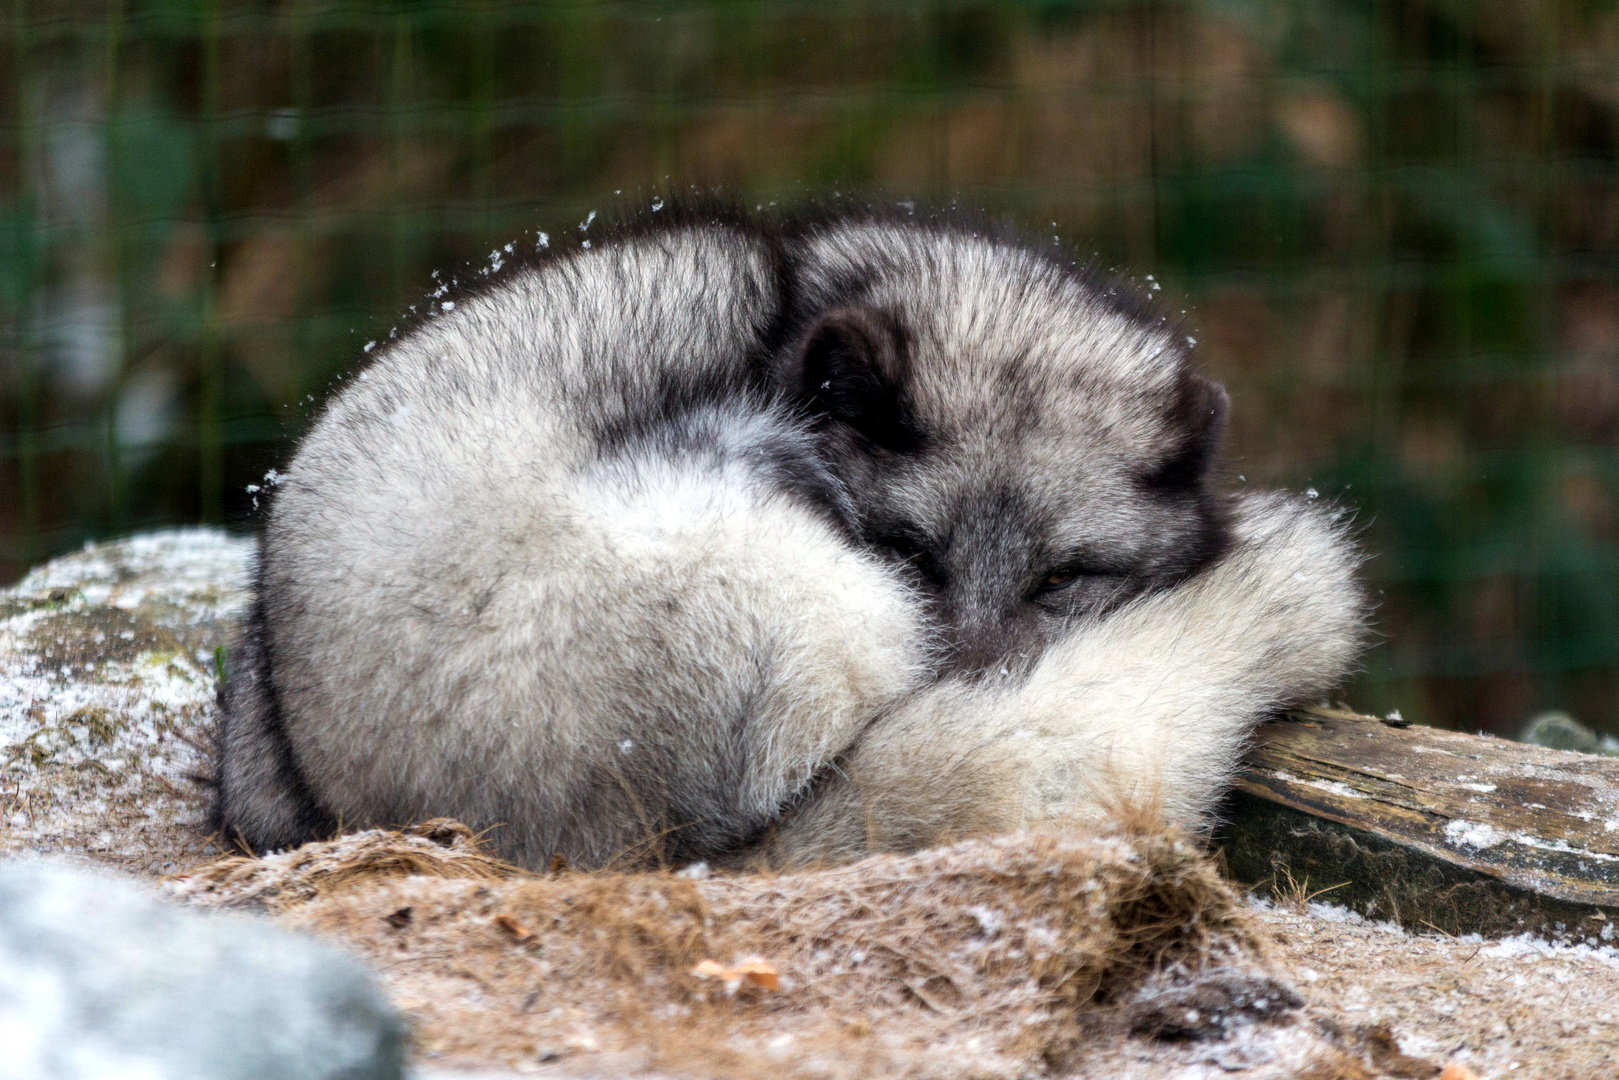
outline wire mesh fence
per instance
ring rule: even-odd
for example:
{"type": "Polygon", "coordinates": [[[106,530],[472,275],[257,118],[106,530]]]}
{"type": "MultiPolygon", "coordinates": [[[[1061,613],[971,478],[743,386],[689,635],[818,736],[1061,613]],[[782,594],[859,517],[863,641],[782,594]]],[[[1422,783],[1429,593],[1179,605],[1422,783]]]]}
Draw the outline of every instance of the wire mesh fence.
{"type": "Polygon", "coordinates": [[[1350,698],[1432,724],[1512,732],[1535,710],[1561,706],[1602,730],[1619,733],[1619,459],[1619,12],[1613,4],[1518,0],[1387,2],[1184,0],[574,2],[355,0],[8,0],[0,47],[0,578],[87,538],[197,519],[253,527],[252,485],[279,462],[334,378],[433,284],[431,275],[656,194],[715,185],[750,203],[838,190],[963,203],[1049,231],[1186,309],[1203,363],[1233,391],[1232,482],[1307,486],[1361,508],[1384,636],[1350,698]]]}

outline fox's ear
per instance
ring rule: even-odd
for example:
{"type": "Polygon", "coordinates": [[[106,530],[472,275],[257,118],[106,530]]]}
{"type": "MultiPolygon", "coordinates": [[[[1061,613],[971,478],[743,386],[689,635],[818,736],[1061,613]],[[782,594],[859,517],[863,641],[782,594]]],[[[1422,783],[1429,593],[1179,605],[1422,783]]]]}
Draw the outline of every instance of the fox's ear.
{"type": "Polygon", "coordinates": [[[1186,370],[1176,389],[1176,397],[1165,415],[1175,443],[1168,456],[1143,478],[1143,483],[1150,488],[1188,489],[1202,482],[1219,450],[1229,406],[1229,398],[1223,386],[1194,371],[1186,370]]]}
{"type": "Polygon", "coordinates": [[[906,407],[904,385],[908,364],[904,335],[891,317],[870,309],[849,307],[834,309],[824,314],[809,331],[782,376],[789,391],[813,413],[849,427],[874,444],[896,451],[915,444],[916,432],[906,407]]]}

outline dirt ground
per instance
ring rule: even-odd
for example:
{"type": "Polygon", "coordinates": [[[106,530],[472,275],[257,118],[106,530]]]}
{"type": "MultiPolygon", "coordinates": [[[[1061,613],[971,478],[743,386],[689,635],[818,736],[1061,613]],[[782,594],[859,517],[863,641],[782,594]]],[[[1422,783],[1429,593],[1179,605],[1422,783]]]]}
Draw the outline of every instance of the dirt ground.
{"type": "MultiPolygon", "coordinates": [[[[759,931],[756,951],[740,936],[772,885],[764,879],[676,878],[592,884],[599,901],[625,888],[696,900],[725,924],[656,957],[681,993],[641,987],[620,967],[606,999],[589,1001],[583,977],[535,960],[535,943],[571,941],[584,972],[592,962],[588,934],[562,938],[540,916],[563,909],[557,881],[478,871],[464,849],[443,869],[444,843],[414,837],[436,851],[372,880],[279,894],[265,882],[287,880],[288,855],[233,869],[238,882],[259,875],[245,899],[285,923],[335,938],[371,961],[397,1004],[415,1019],[421,1064],[428,1067],[567,1075],[997,1076],[1032,1075],[1204,1078],[1431,1076],[1448,1063],[1453,1077],[1562,1079],[1619,1077],[1619,951],[1523,939],[1487,940],[1399,930],[1317,901],[1235,900],[1230,915],[1261,945],[1238,948],[1246,977],[1268,972],[1303,1000],[1280,1022],[1241,1005],[1243,979],[1225,985],[1219,1035],[1179,1031],[1177,1015],[1199,1011],[1194,979],[1147,981],[1118,993],[1114,1009],[1061,1013],[1062,1002],[1006,976],[1032,964],[996,922],[996,910],[967,888],[921,941],[935,951],[891,966],[861,985],[890,985],[900,1023],[885,1032],[846,1022],[851,1002],[813,948],[759,931]],[[784,990],[733,995],[690,981],[693,948],[728,968],[755,952],[779,970],[784,990]],[[928,968],[974,944],[994,945],[1000,998],[979,1000],[956,968],[928,968]],[[905,971],[957,972],[904,992],[905,971]],[[811,986],[828,1007],[807,1022],[800,1004],[811,986]],[[635,1008],[663,1019],[635,1025],[635,1008]],[[596,1016],[580,1026],[568,1009],[596,1016]]],[[[43,567],[0,597],[0,855],[53,854],[151,880],[209,864],[222,854],[201,828],[219,646],[241,609],[249,547],[218,533],[190,529],[91,548],[43,567]]],[[[1045,841],[1013,838],[996,851],[955,852],[977,884],[1030,879],[1045,841]]],[[[1073,881],[1105,878],[1114,864],[1092,836],[1062,840],[1090,860],[1073,881]]],[[[924,864],[873,864],[862,871],[894,883],[922,873],[924,864]]],[[[822,949],[851,949],[858,935],[834,918],[822,949]]],[[[799,895],[827,897],[832,883],[799,883],[799,895]]],[[[1066,950],[1086,938],[1079,920],[1063,931],[1066,950]]]]}
{"type": "Polygon", "coordinates": [[[1256,899],[1252,905],[1293,985],[1311,1006],[1330,1011],[1348,1026],[1385,1025],[1397,1032],[1404,1051],[1436,1061],[1466,1063],[1482,1078],[1533,1077],[1539,1080],[1595,1080],[1619,1076],[1619,950],[1520,938],[1486,940],[1474,935],[1455,937],[1433,932],[1407,933],[1391,923],[1372,922],[1342,908],[1314,901],[1304,906],[1256,899]]]}

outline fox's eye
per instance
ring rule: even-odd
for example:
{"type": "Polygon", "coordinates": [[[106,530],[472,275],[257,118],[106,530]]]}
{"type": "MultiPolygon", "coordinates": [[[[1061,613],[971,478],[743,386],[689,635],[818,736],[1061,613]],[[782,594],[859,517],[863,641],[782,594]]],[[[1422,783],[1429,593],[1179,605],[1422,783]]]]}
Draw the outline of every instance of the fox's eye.
{"type": "Polygon", "coordinates": [[[924,579],[941,587],[945,581],[944,572],[930,551],[927,541],[919,534],[908,529],[872,534],[871,539],[875,545],[886,548],[921,574],[924,579]]]}
{"type": "Polygon", "coordinates": [[[895,532],[876,535],[872,537],[872,542],[876,545],[887,549],[903,560],[914,562],[926,553],[926,545],[916,536],[909,532],[895,532]]]}
{"type": "Polygon", "coordinates": [[[1044,580],[1044,587],[1048,589],[1055,589],[1063,587],[1074,581],[1077,576],[1077,572],[1070,570],[1058,570],[1050,573],[1044,580]]]}

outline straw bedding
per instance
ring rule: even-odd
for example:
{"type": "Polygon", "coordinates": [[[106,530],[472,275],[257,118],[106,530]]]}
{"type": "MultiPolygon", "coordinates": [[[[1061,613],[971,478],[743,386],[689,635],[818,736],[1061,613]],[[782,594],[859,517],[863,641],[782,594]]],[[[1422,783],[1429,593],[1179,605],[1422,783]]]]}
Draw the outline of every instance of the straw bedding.
{"type": "Polygon", "coordinates": [[[630,872],[528,874],[487,857],[464,826],[435,821],[409,833],[363,833],[259,860],[226,858],[170,880],[170,889],[194,904],[267,908],[285,923],[342,940],[372,962],[414,1021],[421,1054],[446,1061],[608,1072],[634,1067],[673,1075],[845,1077],[1008,1077],[1041,1074],[1162,1076],[1164,1064],[1201,1062],[1217,1073],[1237,1065],[1249,1076],[1371,1077],[1366,1041],[1323,1025],[1273,974],[1244,907],[1195,846],[1184,838],[1139,829],[1100,835],[1024,834],[962,843],[907,857],[880,856],[842,867],[777,875],[630,872]],[[745,963],[779,974],[779,990],[695,973],[745,963]]]}

